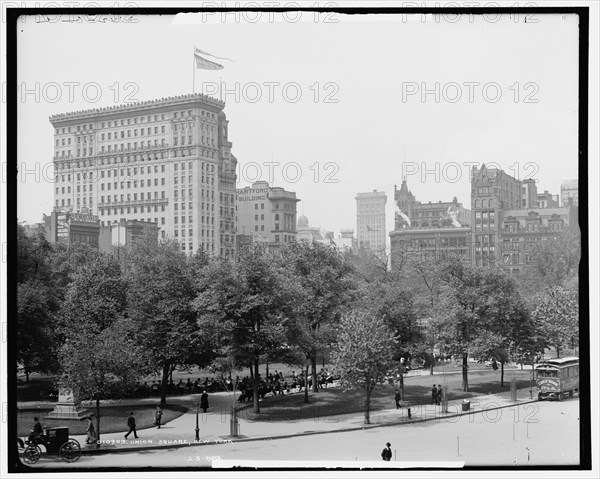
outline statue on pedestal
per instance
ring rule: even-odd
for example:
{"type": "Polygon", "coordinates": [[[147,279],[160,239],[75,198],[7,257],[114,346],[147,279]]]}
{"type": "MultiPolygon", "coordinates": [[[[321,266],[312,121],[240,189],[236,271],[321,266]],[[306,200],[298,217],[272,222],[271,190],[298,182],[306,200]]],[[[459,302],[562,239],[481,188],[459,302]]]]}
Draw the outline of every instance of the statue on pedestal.
{"type": "Polygon", "coordinates": [[[73,389],[60,385],[59,388],[59,398],[54,410],[50,412],[46,419],[60,419],[81,420],[90,415],[81,405],[76,393],[73,389]]]}

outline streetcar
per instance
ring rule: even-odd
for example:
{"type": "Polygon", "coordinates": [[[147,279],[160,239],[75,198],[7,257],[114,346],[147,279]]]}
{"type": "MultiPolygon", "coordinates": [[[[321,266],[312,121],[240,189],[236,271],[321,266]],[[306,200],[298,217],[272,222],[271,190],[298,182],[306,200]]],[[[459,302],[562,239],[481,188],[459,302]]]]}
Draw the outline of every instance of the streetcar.
{"type": "Polygon", "coordinates": [[[538,400],[549,399],[556,399],[562,402],[563,395],[567,392],[571,398],[575,392],[579,392],[579,357],[567,357],[565,358],[560,358],[545,360],[536,366],[536,381],[538,389],[538,400]]]}

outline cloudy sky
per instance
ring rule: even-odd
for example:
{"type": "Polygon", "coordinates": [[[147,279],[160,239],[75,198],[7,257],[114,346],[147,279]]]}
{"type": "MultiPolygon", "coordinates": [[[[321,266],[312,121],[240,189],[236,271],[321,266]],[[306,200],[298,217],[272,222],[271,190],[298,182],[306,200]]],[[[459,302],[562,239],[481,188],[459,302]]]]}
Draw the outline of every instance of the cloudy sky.
{"type": "Polygon", "coordinates": [[[387,231],[393,227],[393,192],[404,176],[419,201],[449,201],[455,196],[470,208],[469,163],[497,163],[515,177],[539,179],[538,190],[559,194],[561,180],[577,178],[578,17],[550,15],[489,17],[440,17],[290,13],[286,16],[264,13],[123,17],[119,23],[66,22],[68,18],[26,18],[19,24],[18,75],[21,90],[18,108],[18,162],[21,167],[38,173],[21,176],[18,186],[18,219],[34,223],[51,210],[53,199],[52,171],[53,131],[48,119],[52,114],[205,91],[225,100],[233,151],[239,162],[239,188],[261,178],[297,193],[299,213],[304,213],[312,224],[339,233],[340,228],[356,228],[355,194],[376,189],[387,193],[387,231]],[[212,54],[234,60],[216,60],[226,67],[219,71],[197,70],[193,84],[193,45],[212,54]]]}

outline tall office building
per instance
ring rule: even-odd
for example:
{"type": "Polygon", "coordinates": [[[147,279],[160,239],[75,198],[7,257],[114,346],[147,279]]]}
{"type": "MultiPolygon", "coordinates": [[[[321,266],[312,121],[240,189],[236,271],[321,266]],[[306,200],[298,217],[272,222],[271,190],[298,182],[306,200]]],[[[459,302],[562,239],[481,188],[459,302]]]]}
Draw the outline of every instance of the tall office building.
{"type": "Polygon", "coordinates": [[[270,187],[268,182],[264,181],[254,182],[251,187],[242,188],[237,190],[237,233],[248,242],[259,242],[267,244],[271,247],[277,247],[289,242],[295,241],[297,236],[296,223],[296,205],[299,200],[294,192],[287,191],[280,187],[270,187]]]}
{"type": "Polygon", "coordinates": [[[223,102],[201,94],[192,94],[120,106],[87,110],[55,115],[49,118],[54,128],[55,208],[76,213],[85,210],[99,218],[102,225],[118,224],[121,220],[143,220],[156,223],[160,229],[160,236],[176,239],[183,250],[190,253],[200,249],[212,254],[227,256],[235,253],[235,231],[236,159],[232,154],[223,102]]]}
{"type": "Polygon", "coordinates": [[[522,201],[526,198],[536,202],[537,190],[533,181],[531,190],[522,187],[522,182],[509,175],[503,170],[487,167],[483,164],[481,168],[473,167],[471,178],[472,216],[472,235],[473,259],[475,266],[495,265],[500,256],[497,247],[500,243],[500,215],[503,210],[521,210],[522,201]]]}
{"type": "Polygon", "coordinates": [[[570,206],[569,198],[573,198],[572,205],[576,207],[578,206],[578,178],[573,180],[564,180],[561,185],[561,205],[563,208],[570,206]]]}
{"type": "Polygon", "coordinates": [[[356,199],[357,205],[357,232],[358,248],[370,249],[374,254],[385,254],[386,246],[385,208],[387,197],[385,193],[373,189],[373,192],[363,193],[357,193],[356,199]]]}

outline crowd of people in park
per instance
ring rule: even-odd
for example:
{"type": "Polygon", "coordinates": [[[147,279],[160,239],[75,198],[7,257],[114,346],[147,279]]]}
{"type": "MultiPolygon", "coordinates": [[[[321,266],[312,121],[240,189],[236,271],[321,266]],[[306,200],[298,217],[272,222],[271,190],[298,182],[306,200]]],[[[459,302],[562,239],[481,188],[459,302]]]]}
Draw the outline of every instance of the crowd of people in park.
{"type": "MultiPolygon", "coordinates": [[[[213,378],[205,377],[203,381],[198,377],[194,382],[190,377],[184,382],[182,378],[176,383],[171,379],[167,384],[167,396],[179,396],[193,394],[200,394],[204,391],[213,392],[218,392],[231,390],[231,386],[219,379],[214,377],[213,378]]],[[[143,383],[138,382],[132,396],[138,398],[151,397],[160,397],[162,385],[158,380],[151,383],[144,381],[143,383]]]]}
{"type": "MultiPolygon", "coordinates": [[[[234,386],[241,394],[241,401],[245,401],[244,396],[249,390],[251,399],[252,381],[248,375],[242,378],[238,376],[234,379],[230,376],[226,378],[214,376],[194,379],[189,378],[185,382],[182,378],[177,382],[170,380],[167,384],[167,396],[178,396],[194,394],[201,394],[205,391],[209,393],[231,391],[234,386]]],[[[302,391],[308,383],[308,389],[312,388],[312,374],[308,375],[308,382],[305,378],[303,370],[298,373],[293,370],[289,376],[284,376],[283,372],[275,370],[264,377],[258,376],[259,384],[259,397],[263,397],[267,394],[280,395],[297,391],[302,391]]],[[[138,382],[131,397],[137,398],[160,397],[162,384],[156,380],[150,383],[148,381],[138,382]]],[[[322,368],[317,375],[317,387],[326,387],[340,378],[326,368],[322,368]]]]}
{"type": "MultiPolygon", "coordinates": [[[[289,376],[284,376],[283,372],[275,370],[273,373],[269,372],[265,378],[258,376],[259,385],[258,392],[259,398],[264,398],[267,394],[276,395],[282,395],[302,391],[307,387],[311,390],[313,378],[311,374],[308,375],[308,380],[306,380],[304,370],[297,373],[293,370],[289,376]]],[[[237,401],[242,402],[248,400],[252,400],[253,394],[252,379],[247,376],[241,379],[237,376],[236,382],[241,393],[237,401]]],[[[340,378],[324,366],[317,375],[317,388],[327,387],[340,378]]]]}

